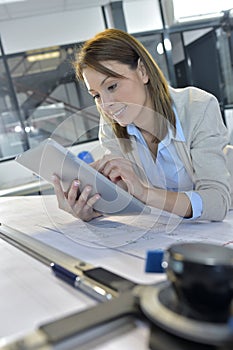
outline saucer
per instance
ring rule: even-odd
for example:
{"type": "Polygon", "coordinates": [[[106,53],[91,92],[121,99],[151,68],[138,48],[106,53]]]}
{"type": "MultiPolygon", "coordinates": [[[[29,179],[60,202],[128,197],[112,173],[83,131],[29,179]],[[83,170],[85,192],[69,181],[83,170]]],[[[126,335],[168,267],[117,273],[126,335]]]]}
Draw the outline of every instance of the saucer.
{"type": "Polygon", "coordinates": [[[178,303],[175,293],[169,281],[163,281],[165,282],[158,283],[152,286],[148,286],[144,289],[140,299],[140,305],[143,312],[150,321],[167,332],[190,341],[204,344],[220,346],[233,341],[233,330],[228,323],[212,323],[192,318],[188,315],[188,311],[183,306],[178,303]]]}

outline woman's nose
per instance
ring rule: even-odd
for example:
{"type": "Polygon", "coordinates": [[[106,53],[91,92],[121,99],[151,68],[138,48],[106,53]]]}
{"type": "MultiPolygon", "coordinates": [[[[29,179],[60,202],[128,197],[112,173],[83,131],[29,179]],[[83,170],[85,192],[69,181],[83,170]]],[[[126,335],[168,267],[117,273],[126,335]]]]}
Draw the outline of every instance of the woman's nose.
{"type": "Polygon", "coordinates": [[[111,107],[113,104],[113,100],[107,96],[102,96],[101,99],[101,107],[104,111],[108,112],[111,108],[111,107]]]}

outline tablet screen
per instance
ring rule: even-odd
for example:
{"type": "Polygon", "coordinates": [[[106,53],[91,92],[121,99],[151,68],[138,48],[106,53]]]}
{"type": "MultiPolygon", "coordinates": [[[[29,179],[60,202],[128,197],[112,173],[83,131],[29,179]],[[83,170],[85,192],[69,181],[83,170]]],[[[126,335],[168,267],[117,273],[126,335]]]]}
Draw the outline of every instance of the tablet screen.
{"type": "Polygon", "coordinates": [[[80,188],[81,192],[86,185],[91,185],[92,189],[91,196],[98,192],[101,197],[94,205],[94,209],[102,214],[117,215],[124,215],[137,214],[141,213],[146,214],[150,214],[150,208],[140,201],[115,184],[103,175],[54,140],[52,139],[47,139],[36,147],[28,150],[16,157],[16,161],[23,166],[29,169],[50,183],[52,183],[52,175],[56,174],[61,180],[64,191],[67,191],[73,179],[79,179],[81,183],[80,188]]]}

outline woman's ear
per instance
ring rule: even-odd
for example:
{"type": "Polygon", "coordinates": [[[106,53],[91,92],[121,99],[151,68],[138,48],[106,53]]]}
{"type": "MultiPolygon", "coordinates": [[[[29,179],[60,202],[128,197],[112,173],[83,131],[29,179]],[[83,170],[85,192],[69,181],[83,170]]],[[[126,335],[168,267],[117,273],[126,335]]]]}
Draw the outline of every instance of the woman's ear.
{"type": "Polygon", "coordinates": [[[149,78],[147,73],[146,68],[144,64],[140,58],[138,60],[138,66],[137,68],[140,75],[144,84],[147,84],[149,82],[149,78]]]}

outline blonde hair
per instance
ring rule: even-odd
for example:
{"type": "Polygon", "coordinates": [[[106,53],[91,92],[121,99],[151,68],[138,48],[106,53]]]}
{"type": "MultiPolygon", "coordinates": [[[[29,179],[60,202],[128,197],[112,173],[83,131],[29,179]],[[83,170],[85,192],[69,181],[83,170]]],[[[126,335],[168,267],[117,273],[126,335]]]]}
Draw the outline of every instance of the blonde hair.
{"type": "MultiPolygon", "coordinates": [[[[77,79],[83,81],[83,77],[82,72],[85,67],[89,67],[104,74],[109,76],[122,78],[122,76],[102,65],[100,62],[112,60],[128,65],[132,69],[136,69],[138,64],[139,58],[144,65],[148,75],[149,79],[147,86],[154,109],[155,112],[162,116],[175,128],[175,116],[172,107],[172,103],[167,82],[162,72],[151,55],[141,43],[131,35],[121,30],[115,29],[107,29],[97,34],[91,39],[85,42],[77,54],[74,64],[77,79]]],[[[111,120],[105,115],[102,116],[111,123],[114,132],[118,138],[128,138],[127,129],[123,127],[111,120]]]]}

